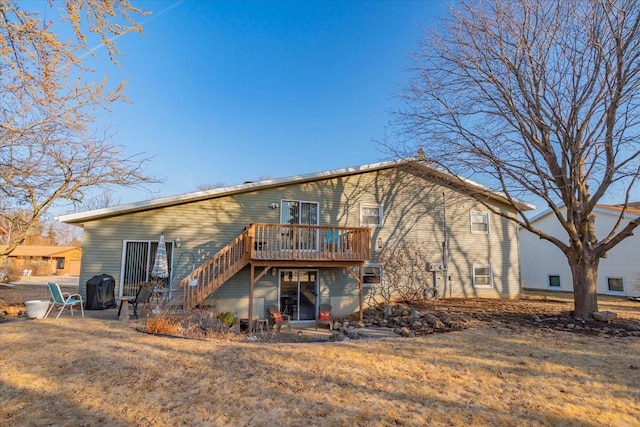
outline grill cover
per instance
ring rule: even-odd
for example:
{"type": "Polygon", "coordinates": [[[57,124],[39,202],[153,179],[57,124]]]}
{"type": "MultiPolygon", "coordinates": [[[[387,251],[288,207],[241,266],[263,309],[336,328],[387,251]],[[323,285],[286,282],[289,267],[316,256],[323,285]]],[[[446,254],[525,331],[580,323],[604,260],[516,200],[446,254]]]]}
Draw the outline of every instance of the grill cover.
{"type": "Polygon", "coordinates": [[[100,274],[102,275],[97,275],[88,280],[86,284],[86,294],[85,309],[90,310],[100,310],[117,307],[114,294],[115,285],[115,281],[114,277],[106,274],[100,274]]]}

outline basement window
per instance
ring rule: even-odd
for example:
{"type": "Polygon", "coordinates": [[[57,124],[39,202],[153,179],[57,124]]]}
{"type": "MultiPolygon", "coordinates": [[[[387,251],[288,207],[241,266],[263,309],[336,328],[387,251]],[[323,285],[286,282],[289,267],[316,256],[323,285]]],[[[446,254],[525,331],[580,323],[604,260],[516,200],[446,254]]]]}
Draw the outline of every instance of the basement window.
{"type": "Polygon", "coordinates": [[[492,287],[492,271],[491,266],[483,266],[473,265],[473,287],[492,287]]]}
{"type": "Polygon", "coordinates": [[[608,292],[613,293],[624,293],[624,287],[623,278],[607,278],[607,280],[608,292]]]}
{"type": "Polygon", "coordinates": [[[560,277],[559,275],[549,275],[548,278],[548,287],[554,289],[559,289],[561,288],[561,284],[560,277]]]}
{"type": "Polygon", "coordinates": [[[363,287],[371,287],[375,285],[380,285],[382,282],[382,266],[375,264],[364,265],[363,276],[363,287]]]}

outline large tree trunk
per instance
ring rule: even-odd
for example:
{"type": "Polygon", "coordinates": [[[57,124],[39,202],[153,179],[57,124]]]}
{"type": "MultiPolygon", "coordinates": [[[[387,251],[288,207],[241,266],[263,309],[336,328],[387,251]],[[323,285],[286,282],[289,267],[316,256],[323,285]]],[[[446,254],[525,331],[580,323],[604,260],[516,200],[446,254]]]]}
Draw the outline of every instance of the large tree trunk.
{"type": "Polygon", "coordinates": [[[599,258],[587,259],[583,256],[577,257],[568,260],[571,267],[573,278],[575,313],[575,318],[584,320],[593,318],[592,314],[598,311],[597,294],[597,278],[599,258]]]}

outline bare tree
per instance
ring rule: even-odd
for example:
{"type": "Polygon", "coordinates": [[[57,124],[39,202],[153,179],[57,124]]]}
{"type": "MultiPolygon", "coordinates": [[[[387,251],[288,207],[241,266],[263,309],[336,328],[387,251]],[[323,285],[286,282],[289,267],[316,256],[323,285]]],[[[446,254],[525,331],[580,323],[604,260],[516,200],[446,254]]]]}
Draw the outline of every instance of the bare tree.
{"type": "Polygon", "coordinates": [[[379,253],[378,260],[383,267],[384,274],[383,289],[376,290],[388,303],[392,296],[398,296],[404,301],[415,301],[424,299],[424,291],[432,282],[432,274],[428,267],[441,254],[435,253],[428,249],[429,245],[406,242],[398,245],[386,248],[379,253]]]}
{"type": "Polygon", "coordinates": [[[124,186],[139,186],[158,181],[143,169],[150,159],[140,155],[126,156],[122,147],[112,144],[108,130],[101,130],[97,122],[97,113],[108,109],[109,105],[124,99],[122,82],[111,87],[106,79],[96,82],[89,81],[95,73],[85,65],[84,59],[99,47],[104,45],[114,63],[118,52],[114,40],[129,32],[142,32],[131,16],[145,13],[131,6],[127,0],[81,0],[49,1],[50,13],[60,10],[61,21],[70,25],[75,36],[69,40],[62,40],[53,30],[53,22],[42,20],[37,13],[23,10],[15,0],[0,0],[0,68],[2,96],[0,102],[0,194],[3,209],[0,219],[6,219],[5,213],[20,210],[30,212],[20,228],[22,234],[13,236],[12,243],[0,255],[10,253],[53,206],[63,203],[81,203],[86,190],[95,187],[124,186]],[[91,48],[95,38],[98,44],[91,48]]]}
{"type": "Polygon", "coordinates": [[[114,194],[113,192],[109,191],[103,191],[100,193],[92,196],[85,199],[80,207],[81,210],[93,210],[105,208],[121,204],[121,199],[114,194]]]}
{"type": "MultiPolygon", "coordinates": [[[[400,142],[389,147],[405,157],[422,147],[427,161],[457,176],[467,176],[503,192],[519,215],[514,220],[524,228],[557,246],[565,255],[572,269],[576,318],[588,318],[598,310],[596,288],[599,259],[634,231],[640,222],[640,217],[623,222],[632,189],[637,188],[640,166],[640,3],[634,0],[578,0],[556,1],[532,0],[489,0],[457,3],[439,31],[427,31],[414,58],[409,87],[403,92],[404,106],[397,111],[395,123],[400,142]],[[550,208],[566,235],[566,239],[559,239],[533,226],[514,200],[534,195],[550,208]],[[619,194],[623,206],[618,221],[606,235],[596,236],[594,209],[604,195],[619,194]]],[[[505,214],[487,204],[487,208],[499,215],[505,214]]],[[[482,194],[470,194],[483,203],[482,194]]]]}

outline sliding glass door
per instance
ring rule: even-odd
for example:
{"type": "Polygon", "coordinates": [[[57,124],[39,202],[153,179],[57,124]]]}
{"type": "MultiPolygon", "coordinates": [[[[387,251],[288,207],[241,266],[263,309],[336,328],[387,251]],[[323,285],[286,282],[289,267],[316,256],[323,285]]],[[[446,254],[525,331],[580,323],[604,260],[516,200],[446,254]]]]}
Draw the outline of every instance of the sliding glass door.
{"type": "Polygon", "coordinates": [[[296,321],[315,320],[317,299],[317,271],[313,270],[280,270],[280,308],[282,312],[290,315],[292,321],[296,321]]]}
{"type": "MultiPolygon", "coordinates": [[[[311,225],[316,226],[319,222],[319,206],[317,202],[308,202],[289,200],[283,200],[281,203],[281,224],[302,225],[311,225]]],[[[316,229],[304,228],[298,228],[294,234],[289,229],[283,230],[283,239],[282,248],[290,250],[299,250],[316,251],[318,248],[318,232],[316,229]]]]}

